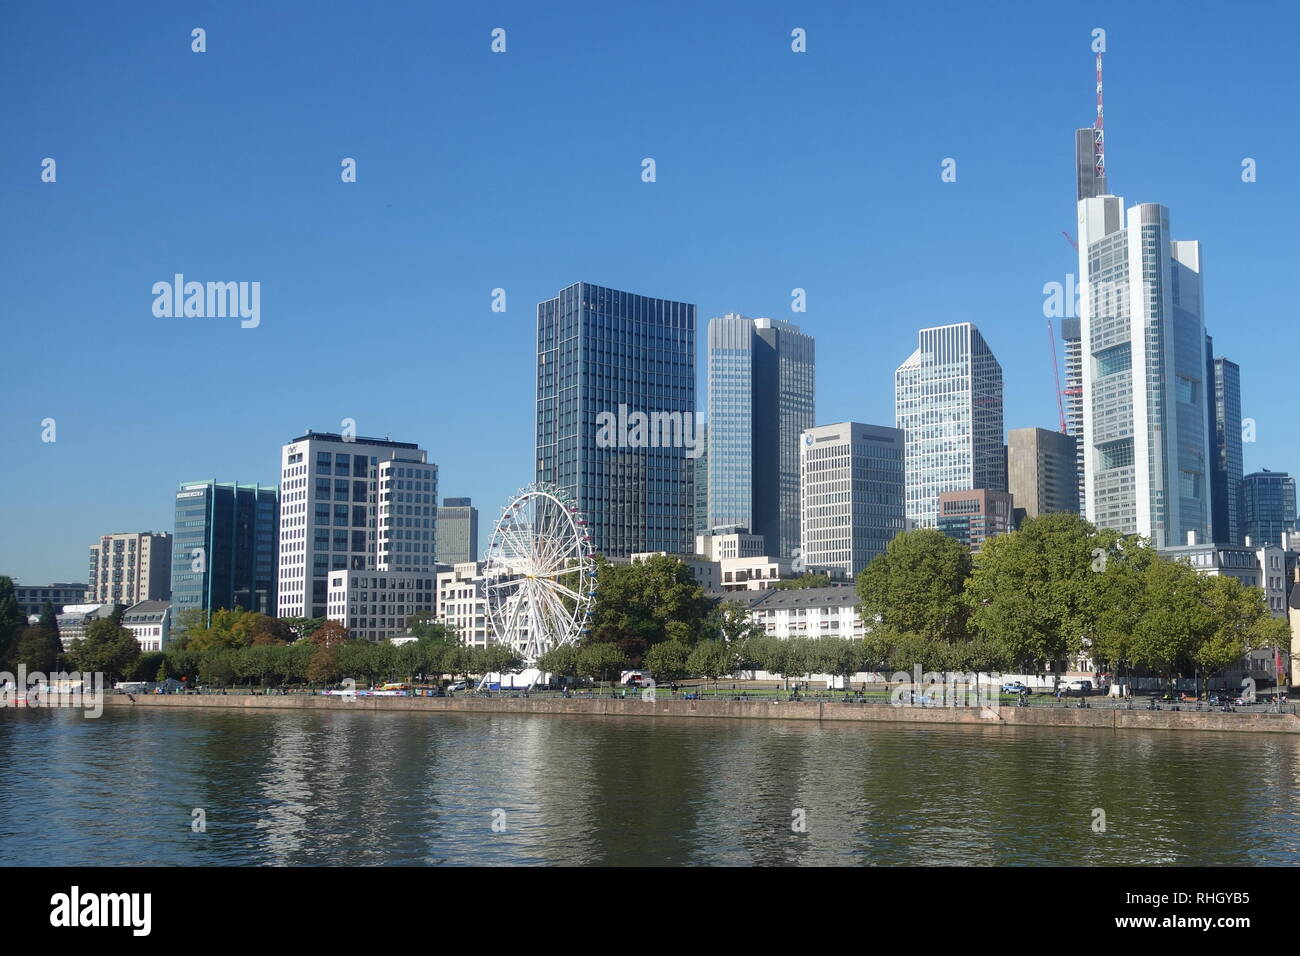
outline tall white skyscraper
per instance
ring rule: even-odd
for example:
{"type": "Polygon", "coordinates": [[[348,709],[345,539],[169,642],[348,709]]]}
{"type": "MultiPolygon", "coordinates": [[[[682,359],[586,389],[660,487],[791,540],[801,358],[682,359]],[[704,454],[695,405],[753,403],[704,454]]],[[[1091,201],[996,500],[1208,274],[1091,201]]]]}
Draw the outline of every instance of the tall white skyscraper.
{"type": "Polygon", "coordinates": [[[895,371],[896,426],[905,433],[906,515],[915,527],[935,527],[938,518],[940,492],[981,489],[1006,492],[1006,450],[1003,440],[1003,381],[1001,367],[976,327],[970,322],[919,330],[917,350],[895,371]]]}
{"type": "Polygon", "coordinates": [[[310,431],[283,446],[278,571],[278,614],[282,617],[323,617],[327,612],[330,573],[334,571],[380,571],[428,573],[431,580],[435,565],[437,466],[427,461],[427,453],[415,444],[310,431]]]}
{"type": "Polygon", "coordinates": [[[1126,209],[1120,196],[1100,195],[1078,201],[1085,482],[1088,519],[1099,526],[1147,536],[1157,549],[1184,545],[1192,531],[1198,543],[1212,540],[1209,480],[1210,450],[1206,388],[1206,341],[1202,303],[1201,251],[1198,242],[1171,239],[1168,208],[1151,202],[1126,209]]]}

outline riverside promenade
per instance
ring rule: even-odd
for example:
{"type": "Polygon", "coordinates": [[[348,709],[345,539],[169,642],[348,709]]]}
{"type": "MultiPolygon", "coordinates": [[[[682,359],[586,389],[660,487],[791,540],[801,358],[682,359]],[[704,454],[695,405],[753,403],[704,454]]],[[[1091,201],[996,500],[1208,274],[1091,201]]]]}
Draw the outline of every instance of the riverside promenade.
{"type": "Polygon", "coordinates": [[[708,718],[978,725],[983,726],[1033,726],[1133,730],[1209,731],[1300,734],[1300,716],[1288,713],[1236,713],[1108,708],[996,707],[895,706],[881,702],[844,702],[836,699],[800,700],[671,699],[551,697],[522,698],[505,696],[436,698],[370,697],[347,698],[304,694],[274,695],[251,694],[125,695],[109,694],[104,705],[115,708],[186,709],[328,710],[358,712],[393,711],[439,714],[454,713],[661,718],[708,718]]]}

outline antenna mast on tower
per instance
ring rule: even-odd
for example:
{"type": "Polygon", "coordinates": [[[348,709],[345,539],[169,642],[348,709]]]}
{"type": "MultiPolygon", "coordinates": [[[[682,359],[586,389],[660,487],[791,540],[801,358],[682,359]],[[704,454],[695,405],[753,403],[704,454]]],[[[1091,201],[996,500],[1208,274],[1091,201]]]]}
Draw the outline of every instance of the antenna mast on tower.
{"type": "Polygon", "coordinates": [[[1096,92],[1097,96],[1096,117],[1094,125],[1094,160],[1095,176],[1097,180],[1103,181],[1106,173],[1105,164],[1104,137],[1103,82],[1103,54],[1099,51],[1096,57],[1096,92]]]}

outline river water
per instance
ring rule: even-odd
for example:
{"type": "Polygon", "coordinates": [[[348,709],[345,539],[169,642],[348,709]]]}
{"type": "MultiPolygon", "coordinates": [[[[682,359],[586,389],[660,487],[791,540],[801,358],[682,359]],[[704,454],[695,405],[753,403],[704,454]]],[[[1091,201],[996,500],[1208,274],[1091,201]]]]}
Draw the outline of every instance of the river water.
{"type": "Polygon", "coordinates": [[[334,864],[806,865],[853,864],[906,865],[1279,865],[1300,863],[1300,739],[1288,735],[998,727],[468,714],[188,711],[113,708],[94,720],[69,711],[0,710],[0,865],[334,864]]]}

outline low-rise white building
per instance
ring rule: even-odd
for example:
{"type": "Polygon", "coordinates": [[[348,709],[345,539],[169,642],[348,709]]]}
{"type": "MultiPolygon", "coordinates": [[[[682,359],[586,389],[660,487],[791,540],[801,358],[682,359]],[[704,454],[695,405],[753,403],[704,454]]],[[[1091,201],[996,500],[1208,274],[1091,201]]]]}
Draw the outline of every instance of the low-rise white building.
{"type": "Polygon", "coordinates": [[[437,582],[435,614],[438,622],[455,629],[464,644],[473,647],[487,647],[491,633],[488,619],[485,580],[483,576],[484,562],[469,561],[456,564],[449,570],[439,570],[437,582]]]}
{"type": "Polygon", "coordinates": [[[844,587],[771,589],[754,600],[749,607],[750,620],[767,635],[782,638],[814,638],[826,636],[862,639],[866,632],[858,610],[857,589],[849,585],[844,587]]]}
{"type": "Polygon", "coordinates": [[[170,640],[171,606],[170,601],[142,601],[128,608],[122,615],[122,625],[130,630],[142,652],[165,650],[170,640]]]}

